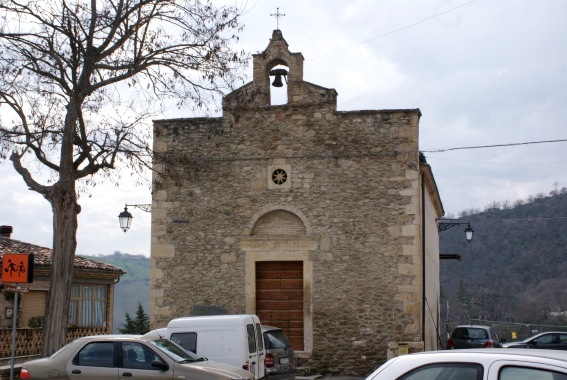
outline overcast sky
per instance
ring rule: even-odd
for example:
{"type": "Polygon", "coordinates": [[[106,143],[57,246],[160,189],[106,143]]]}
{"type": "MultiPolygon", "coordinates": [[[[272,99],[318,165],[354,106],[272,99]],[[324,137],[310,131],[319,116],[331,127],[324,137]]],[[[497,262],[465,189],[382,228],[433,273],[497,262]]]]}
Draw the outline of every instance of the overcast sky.
{"type": "MultiPolygon", "coordinates": [[[[446,213],[456,215],[461,211],[474,208],[481,209],[495,201],[513,201],[567,186],[567,142],[526,143],[567,139],[565,123],[567,119],[567,0],[343,0],[291,0],[285,1],[251,0],[243,6],[248,10],[241,20],[246,25],[240,39],[241,48],[254,53],[265,50],[276,24],[276,9],[285,16],[279,17],[279,27],[292,52],[301,52],[304,57],[304,80],[337,90],[339,111],[419,108],[423,115],[420,121],[420,146],[433,170],[446,213]],[[503,146],[477,149],[454,149],[491,145],[503,146]]],[[[129,208],[134,217],[131,231],[124,233],[118,227],[118,216],[126,203],[151,203],[151,191],[126,183],[121,188],[99,186],[89,198],[79,199],[83,209],[79,217],[78,245],[77,254],[111,254],[115,251],[150,256],[150,215],[140,210],[129,208]]],[[[52,247],[52,213],[48,202],[27,188],[8,161],[0,164],[0,224],[14,226],[12,238],[48,247],[52,247]]],[[[172,110],[163,117],[193,117],[189,112],[172,110]]],[[[251,64],[247,71],[251,79],[251,64]]]]}

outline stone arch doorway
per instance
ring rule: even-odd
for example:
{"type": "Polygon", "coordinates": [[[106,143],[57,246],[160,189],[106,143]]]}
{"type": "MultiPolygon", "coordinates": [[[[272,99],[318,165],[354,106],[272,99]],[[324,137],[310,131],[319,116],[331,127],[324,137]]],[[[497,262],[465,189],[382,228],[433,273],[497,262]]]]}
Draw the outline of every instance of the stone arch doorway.
{"type": "Polygon", "coordinates": [[[258,213],[249,230],[249,236],[241,239],[241,248],[246,257],[246,311],[259,315],[263,324],[281,327],[286,332],[299,356],[310,356],[313,346],[312,295],[313,271],[313,257],[319,250],[319,236],[309,235],[304,216],[290,208],[284,209],[280,207],[258,213]]]}

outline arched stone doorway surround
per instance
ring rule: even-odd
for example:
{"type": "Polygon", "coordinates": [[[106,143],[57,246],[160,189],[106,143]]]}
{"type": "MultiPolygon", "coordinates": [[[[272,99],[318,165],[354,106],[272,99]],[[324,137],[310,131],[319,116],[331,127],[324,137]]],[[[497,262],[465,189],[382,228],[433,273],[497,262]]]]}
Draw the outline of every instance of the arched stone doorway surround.
{"type": "Polygon", "coordinates": [[[313,234],[311,228],[305,215],[298,208],[288,205],[277,204],[264,207],[257,212],[252,218],[244,233],[240,243],[240,248],[245,255],[246,287],[246,312],[256,314],[257,292],[256,263],[268,261],[277,262],[290,261],[303,262],[303,330],[304,334],[303,351],[296,352],[298,357],[310,357],[313,350],[313,262],[321,252],[321,236],[313,234]]]}

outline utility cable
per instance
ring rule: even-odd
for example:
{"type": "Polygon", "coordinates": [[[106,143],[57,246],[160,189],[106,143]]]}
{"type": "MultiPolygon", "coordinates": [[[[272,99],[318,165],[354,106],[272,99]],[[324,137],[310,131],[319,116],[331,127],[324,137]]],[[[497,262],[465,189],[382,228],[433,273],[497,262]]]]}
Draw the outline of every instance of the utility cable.
{"type": "Polygon", "coordinates": [[[498,144],[490,145],[472,146],[460,147],[440,149],[430,150],[421,150],[421,152],[426,153],[439,153],[456,150],[480,149],[483,148],[505,147],[525,145],[541,144],[546,143],[567,142],[567,139],[561,139],[557,140],[548,140],[540,141],[524,142],[518,143],[498,144]]]}
{"type": "Polygon", "coordinates": [[[422,23],[438,17],[451,12],[459,8],[466,6],[480,0],[473,0],[455,7],[443,12],[439,13],[416,22],[408,25],[383,34],[366,40],[343,48],[321,55],[305,60],[310,61],[318,59],[324,57],[364,44],[372,41],[398,32],[413,27],[422,23]]]}

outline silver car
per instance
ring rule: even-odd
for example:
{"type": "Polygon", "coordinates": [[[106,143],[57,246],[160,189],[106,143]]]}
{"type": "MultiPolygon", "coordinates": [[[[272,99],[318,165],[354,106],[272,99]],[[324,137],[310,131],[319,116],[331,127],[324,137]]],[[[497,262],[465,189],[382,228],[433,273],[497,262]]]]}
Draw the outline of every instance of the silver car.
{"type": "Polygon", "coordinates": [[[447,349],[488,348],[498,348],[502,347],[500,339],[494,330],[490,326],[476,325],[460,325],[455,328],[447,342],[447,349]]]}
{"type": "Polygon", "coordinates": [[[509,348],[522,348],[545,349],[567,350],[567,332],[559,331],[549,331],[542,333],[538,334],[521,341],[513,341],[508,343],[504,343],[502,347],[509,348]]]}
{"type": "Polygon", "coordinates": [[[266,351],[266,356],[264,361],[266,374],[265,380],[295,380],[295,364],[294,351],[289,340],[281,328],[270,326],[262,325],[262,332],[264,339],[264,344],[266,351]]]}
{"type": "Polygon", "coordinates": [[[567,356],[564,352],[553,350],[509,349],[500,348],[498,349],[475,349],[434,351],[398,356],[388,361],[371,374],[365,380],[507,380],[567,380],[567,356]]]}
{"type": "Polygon", "coordinates": [[[91,380],[115,380],[124,378],[160,380],[165,379],[222,380],[232,379],[237,380],[251,380],[255,377],[249,372],[227,364],[208,361],[189,352],[167,339],[157,339],[152,341],[138,337],[123,335],[103,335],[79,338],[70,343],[49,357],[25,362],[20,373],[20,379],[52,379],[57,378],[91,380]]]}

